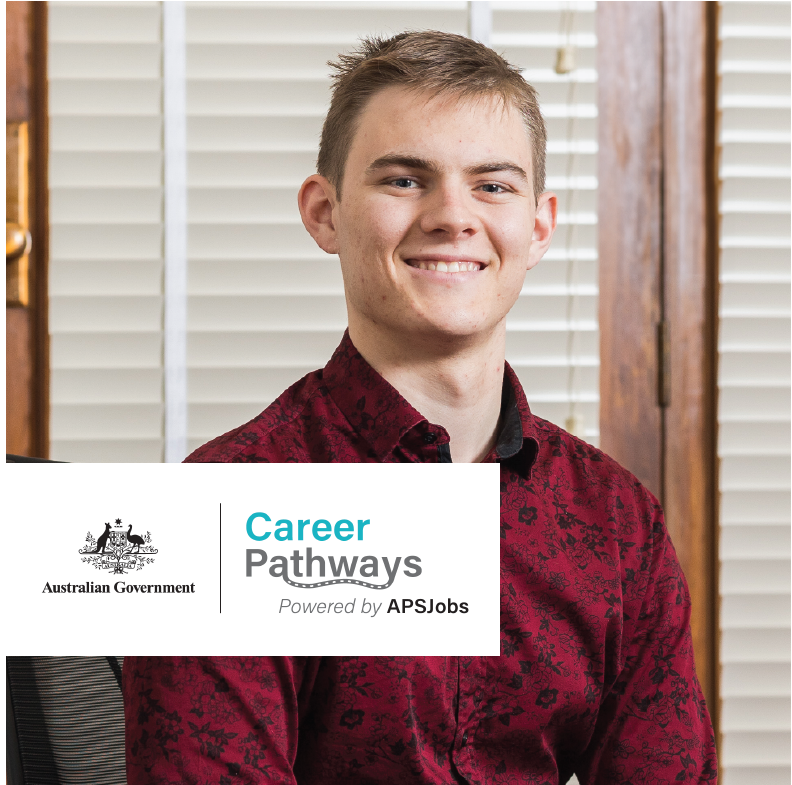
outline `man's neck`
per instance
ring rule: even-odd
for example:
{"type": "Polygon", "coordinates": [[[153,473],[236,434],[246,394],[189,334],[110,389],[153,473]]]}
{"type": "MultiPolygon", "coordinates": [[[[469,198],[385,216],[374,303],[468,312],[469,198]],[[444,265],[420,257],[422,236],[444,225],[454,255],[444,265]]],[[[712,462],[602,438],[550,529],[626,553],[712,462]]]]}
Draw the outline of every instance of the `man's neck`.
{"type": "Polygon", "coordinates": [[[351,341],[368,363],[393,386],[418,411],[430,422],[444,427],[449,432],[451,456],[453,462],[478,462],[484,459],[495,443],[499,424],[505,357],[505,327],[502,323],[488,335],[467,339],[384,335],[372,324],[357,324],[351,319],[349,328],[351,341]]]}

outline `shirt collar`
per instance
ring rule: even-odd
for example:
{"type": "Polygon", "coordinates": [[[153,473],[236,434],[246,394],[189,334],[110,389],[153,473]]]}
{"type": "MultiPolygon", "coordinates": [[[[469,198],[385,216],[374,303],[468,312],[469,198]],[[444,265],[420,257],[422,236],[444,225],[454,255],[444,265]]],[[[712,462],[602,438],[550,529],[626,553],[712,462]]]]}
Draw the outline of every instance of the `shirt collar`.
{"type": "MultiPolygon", "coordinates": [[[[374,458],[381,461],[390,456],[405,436],[419,425],[428,425],[427,421],[396,389],[371,367],[354,346],[346,330],[343,339],[323,371],[323,382],[331,397],[355,431],[368,442],[374,458]]],[[[495,447],[487,460],[507,461],[527,477],[537,457],[538,447],[535,424],[521,385],[514,370],[506,362],[505,367],[502,403],[502,425],[495,447]]]]}
{"type": "Polygon", "coordinates": [[[502,416],[501,428],[495,448],[498,460],[509,463],[527,479],[538,456],[539,444],[535,422],[527,401],[524,391],[516,373],[509,364],[505,362],[501,412],[502,416]]]}

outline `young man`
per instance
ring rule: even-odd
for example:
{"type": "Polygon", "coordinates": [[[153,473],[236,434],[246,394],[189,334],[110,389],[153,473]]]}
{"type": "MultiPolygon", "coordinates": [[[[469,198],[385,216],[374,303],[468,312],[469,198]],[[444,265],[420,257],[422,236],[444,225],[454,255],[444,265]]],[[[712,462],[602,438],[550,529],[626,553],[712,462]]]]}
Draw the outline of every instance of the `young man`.
{"type": "Polygon", "coordinates": [[[542,259],[555,229],[556,197],[544,191],[545,134],[534,91],[511,66],[490,50],[466,38],[440,33],[412,33],[366,42],[357,54],[341,57],[315,175],[306,180],[298,196],[304,224],[321,248],[341,259],[350,328],[326,367],[301,379],[256,419],[195,451],[190,461],[499,461],[501,468],[501,656],[490,658],[128,658],[125,664],[129,783],[159,782],[400,783],[559,783],[575,772],[582,784],[715,782],[716,768],[712,730],[693,666],[687,589],[655,499],[629,474],[601,452],[531,414],[517,377],[505,362],[505,317],[521,291],[525,273],[542,259]]]}

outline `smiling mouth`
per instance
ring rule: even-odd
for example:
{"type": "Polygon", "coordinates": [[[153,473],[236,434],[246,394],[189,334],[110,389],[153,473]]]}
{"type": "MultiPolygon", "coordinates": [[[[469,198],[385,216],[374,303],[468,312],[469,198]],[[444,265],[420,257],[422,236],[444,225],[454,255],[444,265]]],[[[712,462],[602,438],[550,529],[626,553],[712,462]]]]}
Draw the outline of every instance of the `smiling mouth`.
{"type": "Polygon", "coordinates": [[[485,265],[479,262],[471,261],[457,261],[425,260],[407,259],[406,262],[409,266],[419,269],[433,271],[452,273],[481,271],[485,265]]]}

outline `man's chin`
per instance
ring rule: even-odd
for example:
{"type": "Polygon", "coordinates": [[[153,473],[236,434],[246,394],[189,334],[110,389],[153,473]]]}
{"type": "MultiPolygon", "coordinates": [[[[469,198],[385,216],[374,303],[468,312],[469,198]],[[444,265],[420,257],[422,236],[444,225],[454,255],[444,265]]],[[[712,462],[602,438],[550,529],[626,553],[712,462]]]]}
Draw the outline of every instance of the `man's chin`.
{"type": "Polygon", "coordinates": [[[443,320],[429,320],[411,326],[409,340],[415,343],[420,343],[430,347],[434,346],[439,347],[443,346],[453,348],[484,340],[491,336],[498,325],[470,318],[455,318],[443,320]]]}
{"type": "Polygon", "coordinates": [[[433,305],[422,303],[420,308],[407,307],[400,314],[396,311],[375,313],[359,312],[354,316],[350,313],[351,334],[365,335],[365,342],[418,347],[429,353],[452,351],[478,343],[485,343],[504,329],[505,315],[486,314],[479,308],[449,308],[447,303],[433,305]]]}

